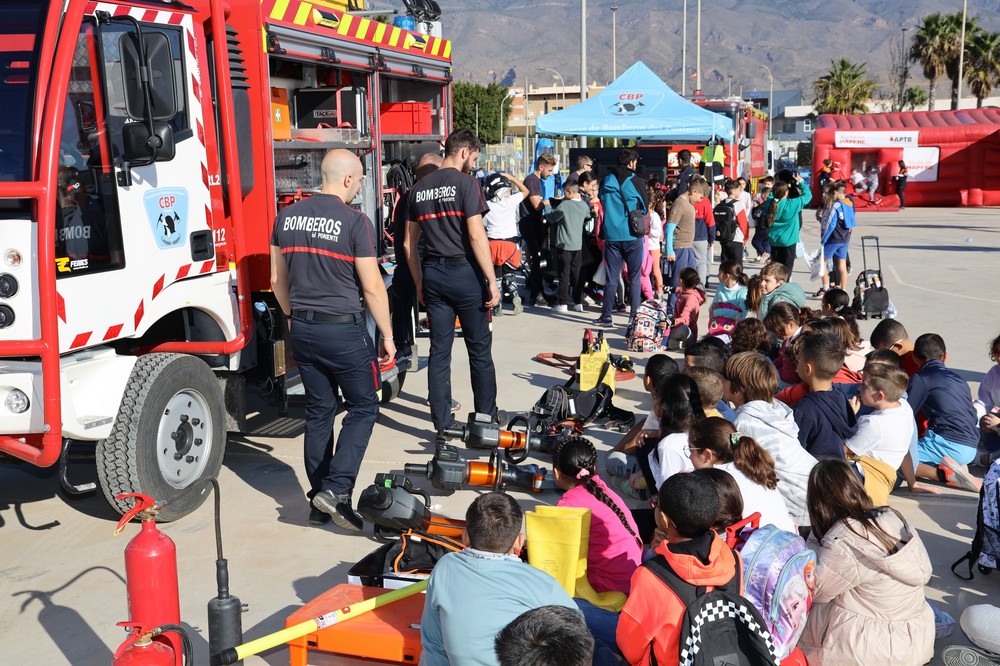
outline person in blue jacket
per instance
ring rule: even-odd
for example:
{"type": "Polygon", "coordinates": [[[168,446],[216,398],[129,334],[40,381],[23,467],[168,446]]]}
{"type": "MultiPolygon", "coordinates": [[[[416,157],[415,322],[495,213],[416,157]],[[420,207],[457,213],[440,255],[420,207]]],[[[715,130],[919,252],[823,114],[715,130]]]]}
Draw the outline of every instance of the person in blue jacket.
{"type": "Polygon", "coordinates": [[[607,275],[601,316],[595,323],[602,326],[612,325],[611,315],[623,265],[627,266],[629,281],[630,318],[634,316],[642,300],[641,279],[643,256],[643,238],[633,236],[629,230],[628,213],[633,210],[648,211],[648,192],[645,181],[634,173],[638,162],[638,152],[627,148],[619,152],[617,165],[603,180],[600,187],[599,197],[605,213],[600,237],[605,241],[603,252],[607,275]]]}

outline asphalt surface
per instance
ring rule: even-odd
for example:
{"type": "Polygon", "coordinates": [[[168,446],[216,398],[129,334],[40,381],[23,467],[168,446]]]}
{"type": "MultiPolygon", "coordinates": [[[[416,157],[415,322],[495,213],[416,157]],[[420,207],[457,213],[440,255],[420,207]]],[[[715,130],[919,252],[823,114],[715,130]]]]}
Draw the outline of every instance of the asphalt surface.
{"type": "MultiPolygon", "coordinates": [[[[0,664],[108,664],[126,634],[114,624],[127,618],[123,552],[137,525],[113,537],[117,517],[100,494],[70,499],[61,492],[54,469],[40,470],[24,465],[0,465],[0,664]]],[[[266,404],[251,418],[253,432],[231,435],[221,476],[223,539],[231,577],[231,589],[250,609],[241,617],[247,641],[283,628],[285,618],[307,601],[347,579],[347,569],[379,545],[369,536],[348,535],[331,526],[309,527],[301,449],[301,408],[282,419],[266,404]]],[[[911,209],[897,213],[860,213],[852,250],[855,274],[862,264],[859,235],[880,235],[887,287],[911,338],[928,331],[942,334],[948,346],[948,363],[975,387],[990,367],[986,345],[1000,330],[1000,295],[992,288],[1000,255],[1000,223],[995,209],[911,209]]],[[[891,502],[921,531],[935,568],[926,595],[957,620],[966,605],[1000,602],[1000,572],[965,583],[952,575],[948,566],[968,549],[975,525],[976,495],[947,489],[941,496],[893,495],[891,502]]],[[[497,318],[494,344],[501,408],[526,411],[548,386],[565,378],[558,370],[531,361],[534,354],[545,351],[576,354],[583,328],[598,315],[597,311],[556,313],[529,307],[522,315],[497,318]]],[[[357,494],[379,471],[401,471],[404,462],[426,462],[433,451],[426,398],[426,358],[421,356],[418,371],[409,373],[401,396],[382,410],[359,477],[357,494]]],[[[182,623],[192,629],[197,664],[208,664],[206,604],[215,592],[215,551],[211,502],[186,518],[161,527],[178,545],[182,623]]],[[[438,513],[460,518],[477,490],[467,489],[448,495],[434,490],[426,479],[414,483],[430,492],[438,513]]],[[[472,405],[467,358],[457,340],[453,372],[455,398],[467,407],[472,405]]],[[[642,412],[650,408],[638,379],[620,385],[615,404],[642,412]]],[[[280,648],[246,660],[248,664],[288,664],[288,651],[280,648]]],[[[515,492],[525,510],[538,503],[555,503],[556,494],[515,492]]],[[[587,432],[605,452],[621,435],[593,428],[587,432]]],[[[809,211],[804,234],[808,248],[815,248],[818,231],[809,211]]],[[[625,318],[617,314],[611,342],[621,352],[625,318]]],[[[810,293],[816,290],[802,261],[794,277],[810,293]]],[[[937,641],[937,656],[946,644],[965,641],[957,625],[953,636],[937,641]]],[[[73,469],[77,478],[94,477],[91,467],[82,463],[73,469]]],[[[632,354],[641,373],[645,355],[632,354]]],[[[877,322],[860,323],[866,335],[877,322]]]]}

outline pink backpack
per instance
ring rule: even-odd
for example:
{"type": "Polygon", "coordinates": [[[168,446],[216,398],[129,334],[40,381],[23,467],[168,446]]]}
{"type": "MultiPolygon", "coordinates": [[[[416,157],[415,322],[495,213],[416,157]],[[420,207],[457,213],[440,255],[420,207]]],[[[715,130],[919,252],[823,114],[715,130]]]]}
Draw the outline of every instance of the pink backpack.
{"type": "Polygon", "coordinates": [[[744,596],[760,611],[771,634],[779,659],[788,655],[795,647],[805,627],[815,584],[816,555],[798,534],[780,530],[773,525],[765,525],[751,534],[742,547],[741,554],[744,565],[744,596]]]}

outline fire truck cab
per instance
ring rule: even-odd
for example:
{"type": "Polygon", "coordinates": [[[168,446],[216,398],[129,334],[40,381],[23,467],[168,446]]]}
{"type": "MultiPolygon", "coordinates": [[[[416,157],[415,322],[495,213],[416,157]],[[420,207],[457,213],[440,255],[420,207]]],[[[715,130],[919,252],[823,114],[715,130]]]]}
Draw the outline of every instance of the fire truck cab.
{"type": "MultiPolygon", "coordinates": [[[[371,218],[384,256],[391,256],[390,215],[400,193],[391,174],[425,152],[437,151],[451,127],[450,42],[427,32],[415,32],[353,14],[335,0],[196,0],[107,2],[10,0],[0,9],[0,176],[0,452],[43,467],[65,461],[71,443],[90,443],[95,449],[100,489],[119,512],[129,508],[114,495],[140,491],[164,503],[161,519],[177,519],[199,506],[207,492],[206,478],[218,475],[228,432],[242,427],[246,389],[262,389],[284,407],[295,386],[287,323],[269,289],[271,225],[279,208],[320,189],[320,162],[328,149],[356,150],[365,167],[365,186],[353,203],[371,218]]],[[[402,375],[387,361],[383,367],[383,400],[399,389],[402,375]]]]}

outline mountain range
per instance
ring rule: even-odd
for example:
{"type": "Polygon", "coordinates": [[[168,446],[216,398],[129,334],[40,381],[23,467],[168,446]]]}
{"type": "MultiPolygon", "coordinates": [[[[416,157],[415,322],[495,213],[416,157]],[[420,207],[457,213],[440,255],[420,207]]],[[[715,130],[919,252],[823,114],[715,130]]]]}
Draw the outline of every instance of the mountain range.
{"type": "MultiPolygon", "coordinates": [[[[922,16],[935,12],[961,11],[962,2],[949,0],[954,7],[945,6],[940,0],[722,0],[701,0],[702,22],[701,72],[703,89],[707,95],[728,94],[731,75],[734,94],[768,91],[769,82],[763,64],[772,70],[775,90],[802,89],[808,102],[812,100],[812,82],[827,72],[831,61],[842,57],[867,63],[870,76],[887,92],[892,68],[891,50],[899,51],[903,27],[908,45],[922,16]]],[[[555,75],[539,68],[555,69],[569,86],[580,82],[581,0],[441,0],[443,36],[452,40],[455,80],[523,86],[527,78],[532,86],[552,85],[555,75]]],[[[673,88],[681,89],[683,4],[688,3],[688,94],[694,87],[697,0],[587,0],[587,80],[604,84],[612,80],[612,6],[616,4],[617,73],[642,60],[673,88]]],[[[983,28],[1000,30],[1000,0],[980,0],[970,7],[969,16],[978,16],[983,28]]],[[[919,65],[913,64],[909,85],[926,86],[919,65]]],[[[947,97],[948,81],[938,80],[936,97],[947,97]]]]}

